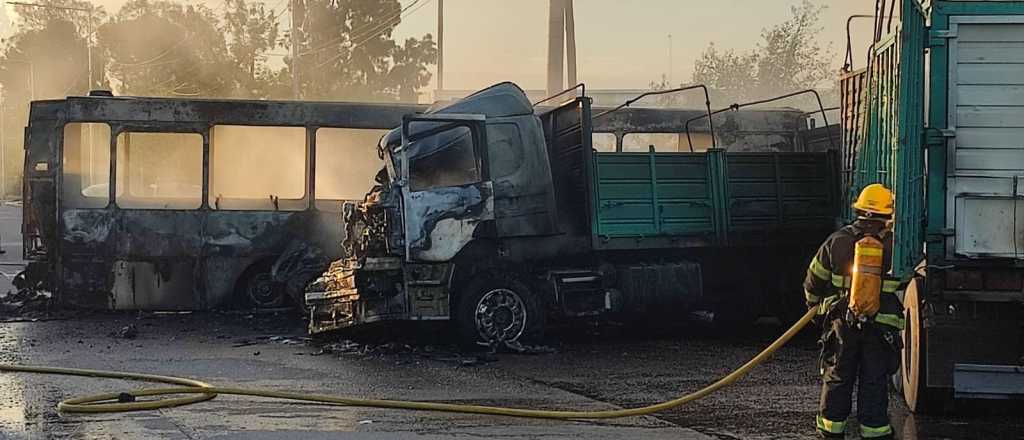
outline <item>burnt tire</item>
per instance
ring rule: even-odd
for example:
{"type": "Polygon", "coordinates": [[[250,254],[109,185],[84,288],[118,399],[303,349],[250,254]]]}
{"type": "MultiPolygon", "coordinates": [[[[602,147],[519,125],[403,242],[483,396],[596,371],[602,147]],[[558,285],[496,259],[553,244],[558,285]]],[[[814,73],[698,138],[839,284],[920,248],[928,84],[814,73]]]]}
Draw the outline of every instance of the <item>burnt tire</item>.
{"type": "Polygon", "coordinates": [[[922,332],[923,324],[921,313],[921,290],[924,284],[924,279],[914,278],[907,287],[904,299],[904,317],[906,322],[905,329],[900,333],[903,339],[904,347],[901,353],[900,378],[900,387],[905,401],[910,411],[917,413],[933,413],[942,409],[945,402],[943,390],[928,387],[926,383],[927,342],[922,332]]]}
{"type": "Polygon", "coordinates": [[[484,273],[476,276],[460,290],[454,320],[460,342],[467,347],[485,347],[494,344],[532,342],[536,342],[542,339],[545,326],[544,310],[539,299],[530,286],[517,275],[505,273],[484,273]]]}
{"type": "Polygon", "coordinates": [[[261,309],[279,308],[288,305],[289,299],[285,288],[273,279],[272,270],[272,263],[257,263],[252,266],[240,277],[236,289],[236,294],[240,306],[261,309]]]}

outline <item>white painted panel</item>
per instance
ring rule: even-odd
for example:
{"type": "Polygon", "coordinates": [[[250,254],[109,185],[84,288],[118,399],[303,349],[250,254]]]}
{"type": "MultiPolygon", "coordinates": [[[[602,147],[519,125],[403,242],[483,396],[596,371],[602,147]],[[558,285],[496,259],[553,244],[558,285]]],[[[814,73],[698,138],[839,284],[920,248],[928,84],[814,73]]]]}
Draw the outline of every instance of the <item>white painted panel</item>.
{"type": "Polygon", "coordinates": [[[956,133],[957,148],[1001,148],[1024,149],[1024,128],[1007,127],[967,128],[959,128],[956,133]]]}
{"type": "Polygon", "coordinates": [[[959,174],[963,174],[968,173],[972,170],[981,170],[1004,171],[1008,177],[1016,175],[1024,174],[1024,151],[1005,149],[958,149],[956,153],[956,168],[959,174]]]}
{"type": "Polygon", "coordinates": [[[955,134],[950,143],[951,166],[948,184],[947,227],[955,227],[954,250],[959,255],[976,258],[994,257],[1012,258],[1024,256],[1024,203],[1021,199],[1020,176],[1024,176],[1024,17],[954,17],[951,22],[956,37],[950,40],[950,125],[955,134]]]}
{"type": "Polygon", "coordinates": [[[978,63],[964,64],[962,63],[957,65],[956,78],[957,83],[963,85],[1000,85],[1020,83],[1020,78],[1024,78],[1024,64],[1002,64],[978,63]]]}
{"type": "MultiPolygon", "coordinates": [[[[1024,62],[1024,42],[958,42],[959,62],[976,63],[1020,63],[1024,62]]],[[[966,26],[961,26],[961,32],[966,26]]]]}
{"type": "Polygon", "coordinates": [[[1005,23],[1007,24],[960,25],[957,35],[957,39],[961,42],[1024,42],[1024,35],[1019,32],[1020,24],[1005,23]]]}
{"type": "MultiPolygon", "coordinates": [[[[961,84],[957,89],[958,106],[1018,106],[1024,103],[1024,85],[965,85],[961,84]]],[[[1006,78],[1007,81],[1019,82],[1019,79],[1006,78]]]]}
{"type": "Polygon", "coordinates": [[[1013,194],[1013,179],[1003,176],[996,178],[992,178],[969,176],[958,176],[953,179],[952,191],[959,195],[968,194],[983,195],[981,194],[1007,196],[1013,194]]]}
{"type": "Polygon", "coordinates": [[[956,252],[961,255],[983,257],[1015,257],[1017,253],[1015,239],[1015,200],[1011,198],[984,198],[962,197],[957,199],[956,240],[956,252]]]}
{"type": "Polygon", "coordinates": [[[957,127],[1024,127],[1024,106],[1020,107],[1014,106],[958,106],[956,110],[957,114],[957,127]]]}

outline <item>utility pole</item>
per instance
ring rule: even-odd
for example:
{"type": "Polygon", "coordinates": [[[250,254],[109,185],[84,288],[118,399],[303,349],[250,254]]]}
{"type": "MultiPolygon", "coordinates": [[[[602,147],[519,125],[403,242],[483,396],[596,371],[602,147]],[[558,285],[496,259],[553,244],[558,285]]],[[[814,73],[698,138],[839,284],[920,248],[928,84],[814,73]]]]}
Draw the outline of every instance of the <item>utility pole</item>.
{"type": "Polygon", "coordinates": [[[5,89],[0,85],[0,200],[6,200],[6,186],[7,182],[6,175],[6,136],[7,134],[5,129],[4,96],[5,89]]]}
{"type": "Polygon", "coordinates": [[[95,85],[93,74],[92,49],[93,19],[93,8],[90,2],[89,7],[86,11],[87,15],[87,32],[86,41],[87,55],[88,71],[89,85],[86,91],[87,93],[91,91],[95,85]]]}
{"type": "Polygon", "coordinates": [[[563,0],[549,0],[549,21],[548,44],[547,85],[547,95],[551,96],[564,90],[563,76],[564,72],[564,15],[565,9],[563,0]]]}
{"type": "Polygon", "coordinates": [[[435,101],[441,99],[444,89],[444,26],[443,22],[444,16],[444,0],[438,0],[437,19],[437,31],[438,39],[437,44],[438,50],[437,73],[437,83],[435,97],[435,101]]]}
{"type": "Polygon", "coordinates": [[[674,87],[673,78],[673,53],[672,34],[668,34],[668,82],[669,88],[674,87]]]}
{"type": "Polygon", "coordinates": [[[568,80],[567,83],[570,87],[578,84],[577,77],[576,46],[575,36],[573,0],[563,0],[565,29],[566,37],[567,76],[568,80]]]}
{"type": "Polygon", "coordinates": [[[301,99],[300,93],[299,78],[298,39],[296,13],[296,6],[297,0],[290,0],[290,13],[291,29],[290,33],[291,43],[291,49],[292,61],[291,66],[292,80],[293,98],[297,100],[301,99]]]}

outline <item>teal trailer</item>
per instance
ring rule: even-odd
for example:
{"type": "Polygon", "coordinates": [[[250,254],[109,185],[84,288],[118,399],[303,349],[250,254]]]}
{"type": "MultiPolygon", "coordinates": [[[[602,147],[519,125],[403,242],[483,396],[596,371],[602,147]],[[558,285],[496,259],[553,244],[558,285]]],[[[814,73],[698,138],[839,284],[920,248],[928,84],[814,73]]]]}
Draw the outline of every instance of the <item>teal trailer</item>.
{"type": "Polygon", "coordinates": [[[906,325],[899,385],[911,410],[932,411],[953,398],[1003,398],[1024,396],[1024,142],[1024,1],[965,1],[879,0],[873,40],[866,69],[846,72],[841,80],[843,93],[843,166],[848,199],[869,183],[881,182],[895,189],[897,210],[893,274],[911,280],[904,297],[906,325]]]}

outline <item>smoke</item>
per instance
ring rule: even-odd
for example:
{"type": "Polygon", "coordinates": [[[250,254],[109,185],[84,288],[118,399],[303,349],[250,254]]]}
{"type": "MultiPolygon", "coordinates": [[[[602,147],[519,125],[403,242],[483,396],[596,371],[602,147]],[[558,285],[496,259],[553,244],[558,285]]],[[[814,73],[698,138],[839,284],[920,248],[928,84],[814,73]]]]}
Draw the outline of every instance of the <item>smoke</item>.
{"type": "Polygon", "coordinates": [[[374,177],[384,164],[377,154],[377,145],[380,139],[389,130],[321,128],[316,133],[317,154],[316,161],[316,177],[315,182],[317,198],[323,200],[360,200],[374,183],[374,177]]]}

